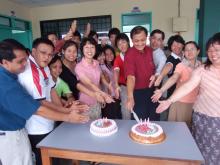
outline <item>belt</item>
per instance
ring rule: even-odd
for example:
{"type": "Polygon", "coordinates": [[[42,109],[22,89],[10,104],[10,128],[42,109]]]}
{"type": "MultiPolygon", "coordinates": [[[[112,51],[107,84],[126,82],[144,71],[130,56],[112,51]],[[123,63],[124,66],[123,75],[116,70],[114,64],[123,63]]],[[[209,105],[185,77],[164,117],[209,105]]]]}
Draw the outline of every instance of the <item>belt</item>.
{"type": "MultiPolygon", "coordinates": [[[[24,129],[17,129],[19,130],[9,131],[0,130],[0,136],[5,136],[6,134],[10,134],[18,131],[22,131],[24,129]]],[[[0,163],[0,165],[1,165],[1,164],[0,163]]]]}

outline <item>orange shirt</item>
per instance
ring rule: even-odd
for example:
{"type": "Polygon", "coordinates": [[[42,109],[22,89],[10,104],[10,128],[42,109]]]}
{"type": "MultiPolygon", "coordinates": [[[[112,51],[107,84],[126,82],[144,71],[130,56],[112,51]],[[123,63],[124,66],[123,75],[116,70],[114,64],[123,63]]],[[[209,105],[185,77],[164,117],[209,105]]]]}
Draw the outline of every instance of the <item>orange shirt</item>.
{"type": "MultiPolygon", "coordinates": [[[[180,76],[177,82],[176,87],[177,88],[178,88],[184,83],[189,80],[192,74],[193,69],[190,67],[186,65],[181,62],[177,65],[175,70],[174,73],[179,73],[180,75],[180,76]]],[[[180,102],[189,103],[194,103],[198,94],[198,87],[193,90],[187,95],[183,97],[179,100],[180,102]]]]}

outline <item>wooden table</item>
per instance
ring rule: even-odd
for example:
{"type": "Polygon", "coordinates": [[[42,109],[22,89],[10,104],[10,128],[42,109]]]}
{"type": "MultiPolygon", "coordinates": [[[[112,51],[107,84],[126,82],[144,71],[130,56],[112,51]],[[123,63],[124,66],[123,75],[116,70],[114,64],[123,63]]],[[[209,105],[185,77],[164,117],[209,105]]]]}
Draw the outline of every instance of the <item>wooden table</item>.
{"type": "Polygon", "coordinates": [[[131,140],[128,134],[131,128],[135,123],[135,121],[127,120],[116,120],[119,129],[117,133],[109,137],[100,138],[90,134],[89,129],[90,123],[84,124],[75,124],[63,123],[37,145],[41,149],[43,165],[51,165],[51,157],[82,160],[91,161],[120,164],[135,165],[135,164],[139,165],[143,164],[154,165],[200,165],[204,160],[198,148],[185,123],[179,122],[155,122],[162,126],[167,136],[165,141],[159,144],[146,145],[137,143],[131,140]]]}

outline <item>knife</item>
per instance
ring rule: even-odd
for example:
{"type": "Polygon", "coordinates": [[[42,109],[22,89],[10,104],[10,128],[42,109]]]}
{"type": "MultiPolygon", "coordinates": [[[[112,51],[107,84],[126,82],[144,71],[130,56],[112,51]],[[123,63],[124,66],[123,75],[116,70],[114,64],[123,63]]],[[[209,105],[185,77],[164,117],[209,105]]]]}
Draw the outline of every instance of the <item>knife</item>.
{"type": "Polygon", "coordinates": [[[132,110],[131,113],[132,113],[134,118],[137,122],[138,124],[140,121],[136,113],[132,110]]]}

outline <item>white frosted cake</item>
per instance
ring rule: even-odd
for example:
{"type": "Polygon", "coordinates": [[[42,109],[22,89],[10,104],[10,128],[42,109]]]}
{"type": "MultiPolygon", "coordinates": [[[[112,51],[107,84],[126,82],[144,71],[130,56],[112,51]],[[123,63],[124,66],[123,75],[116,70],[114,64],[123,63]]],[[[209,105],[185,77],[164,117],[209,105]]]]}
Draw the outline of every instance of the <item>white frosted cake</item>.
{"type": "Polygon", "coordinates": [[[163,141],[166,137],[164,132],[161,126],[155,123],[150,122],[145,120],[146,121],[141,121],[141,122],[134,125],[131,129],[130,133],[130,137],[135,141],[140,143],[151,144],[159,143],[163,141]]]}
{"type": "Polygon", "coordinates": [[[98,119],[92,122],[90,126],[90,131],[93,135],[101,137],[109,136],[117,132],[118,128],[116,122],[113,120],[105,118],[101,119],[98,119]]]}

